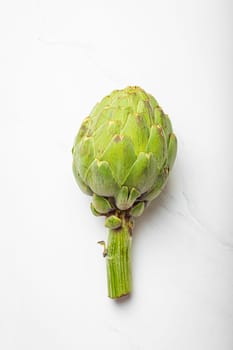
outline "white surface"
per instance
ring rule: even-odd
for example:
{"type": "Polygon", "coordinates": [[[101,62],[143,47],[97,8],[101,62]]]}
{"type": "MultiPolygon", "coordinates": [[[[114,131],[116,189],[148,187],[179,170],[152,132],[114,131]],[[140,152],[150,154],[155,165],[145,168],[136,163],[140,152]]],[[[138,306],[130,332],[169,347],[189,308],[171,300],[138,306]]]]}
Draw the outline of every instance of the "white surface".
{"type": "Polygon", "coordinates": [[[97,2],[67,1],[15,1],[1,1],[0,10],[0,151],[1,163],[0,282],[0,348],[4,350],[116,349],[131,350],[231,350],[233,343],[233,276],[232,187],[232,77],[232,2],[226,0],[160,1],[97,2]],[[167,188],[161,196],[137,222],[133,241],[133,267],[134,293],[128,301],[117,303],[107,298],[105,264],[96,241],[107,238],[102,219],[93,217],[89,209],[90,198],[81,193],[75,184],[71,170],[71,149],[74,137],[82,121],[96,102],[111,91],[131,84],[140,86],[154,95],[171,118],[179,141],[178,157],[167,188]]]}

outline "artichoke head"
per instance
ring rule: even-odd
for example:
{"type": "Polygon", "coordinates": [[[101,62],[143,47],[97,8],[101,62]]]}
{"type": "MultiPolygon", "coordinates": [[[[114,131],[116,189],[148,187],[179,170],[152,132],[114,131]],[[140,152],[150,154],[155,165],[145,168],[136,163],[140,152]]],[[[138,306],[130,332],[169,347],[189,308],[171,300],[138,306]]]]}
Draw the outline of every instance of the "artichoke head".
{"type": "Polygon", "coordinates": [[[77,182],[83,192],[94,197],[91,205],[93,214],[107,216],[107,227],[118,227],[120,224],[118,220],[122,211],[132,217],[141,215],[144,209],[151,201],[157,197],[165,185],[176,156],[177,148],[177,140],[172,130],[172,126],[169,118],[162,110],[155,98],[139,87],[134,86],[114,91],[95,106],[88,117],[84,120],[76,137],[72,151],[73,155],[73,171],[77,182]]]}

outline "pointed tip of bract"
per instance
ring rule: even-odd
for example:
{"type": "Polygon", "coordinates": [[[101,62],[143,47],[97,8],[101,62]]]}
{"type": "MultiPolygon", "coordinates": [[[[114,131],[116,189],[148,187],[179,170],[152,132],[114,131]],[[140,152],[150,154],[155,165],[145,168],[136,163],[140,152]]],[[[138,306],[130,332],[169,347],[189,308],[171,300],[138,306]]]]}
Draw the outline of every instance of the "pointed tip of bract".
{"type": "Polygon", "coordinates": [[[140,86],[136,85],[131,85],[127,86],[124,90],[128,91],[130,94],[130,92],[134,92],[140,90],[140,91],[144,91],[140,86]]]}

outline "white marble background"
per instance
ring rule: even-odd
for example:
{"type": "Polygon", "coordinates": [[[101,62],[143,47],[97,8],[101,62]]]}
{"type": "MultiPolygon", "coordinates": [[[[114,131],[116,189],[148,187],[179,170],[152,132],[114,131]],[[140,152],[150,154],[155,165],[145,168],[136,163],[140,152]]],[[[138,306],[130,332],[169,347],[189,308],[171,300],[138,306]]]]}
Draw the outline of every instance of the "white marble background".
{"type": "Polygon", "coordinates": [[[232,153],[232,61],[233,57],[232,38],[232,2],[227,0],[127,1],[109,1],[9,0],[0,2],[0,212],[0,349],[5,350],[63,350],[84,349],[119,350],[231,350],[233,346],[233,306],[232,153]],[[97,240],[106,239],[107,233],[102,220],[93,216],[89,209],[90,199],[81,193],[75,184],[71,170],[71,149],[74,137],[83,119],[97,101],[114,89],[123,88],[128,85],[139,85],[154,95],[171,118],[179,143],[178,157],[167,187],[160,197],[137,222],[133,241],[133,268],[134,292],[128,301],[117,303],[107,298],[105,266],[97,240]]]}

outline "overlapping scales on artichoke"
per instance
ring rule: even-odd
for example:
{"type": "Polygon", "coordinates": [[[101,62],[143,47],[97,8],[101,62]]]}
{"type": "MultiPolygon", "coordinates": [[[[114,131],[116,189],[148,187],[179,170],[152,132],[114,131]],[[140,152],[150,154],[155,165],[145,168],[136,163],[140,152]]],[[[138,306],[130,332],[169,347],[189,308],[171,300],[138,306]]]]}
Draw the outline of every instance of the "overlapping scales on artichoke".
{"type": "Polygon", "coordinates": [[[118,227],[120,211],[127,211],[132,216],[138,216],[142,214],[145,206],[158,196],[165,185],[176,156],[177,148],[177,142],[176,137],[172,131],[172,126],[168,116],[162,110],[155,99],[139,87],[134,86],[119,90],[113,91],[110,95],[103,98],[101,102],[96,105],[90,114],[83,122],[76,138],[73,150],[73,169],[75,177],[81,189],[86,193],[93,196],[92,210],[95,215],[107,215],[106,226],[118,227]]]}

